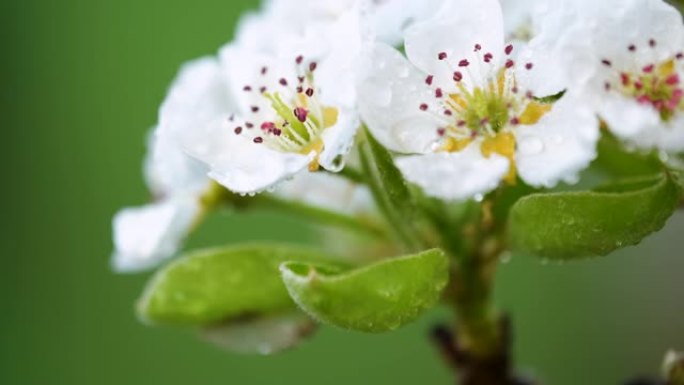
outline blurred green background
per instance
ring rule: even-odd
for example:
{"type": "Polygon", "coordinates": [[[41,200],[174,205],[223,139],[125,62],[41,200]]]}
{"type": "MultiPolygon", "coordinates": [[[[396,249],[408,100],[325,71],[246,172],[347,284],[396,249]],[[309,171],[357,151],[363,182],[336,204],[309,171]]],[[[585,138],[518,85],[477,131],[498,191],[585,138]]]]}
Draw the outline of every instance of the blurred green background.
{"type": "MultiPolygon", "coordinates": [[[[177,68],[185,60],[213,52],[230,37],[239,14],[257,5],[255,1],[199,0],[124,0],[104,2],[85,0],[25,0],[0,3],[0,30],[3,41],[2,70],[2,121],[3,136],[2,243],[0,384],[374,384],[449,384],[454,382],[425,338],[431,324],[447,316],[439,311],[396,333],[377,336],[351,333],[325,328],[311,341],[290,353],[266,358],[229,355],[197,341],[190,332],[143,327],[133,316],[133,304],[147,277],[114,275],[109,269],[110,217],[123,205],[143,203],[148,196],[139,171],[147,129],[155,123],[156,111],[177,68]]],[[[667,348],[684,348],[684,253],[682,249],[684,215],[677,214],[662,233],[648,239],[642,246],[625,250],[605,259],[565,265],[543,265],[527,258],[515,258],[501,269],[497,295],[499,304],[514,313],[519,366],[553,384],[615,384],[637,373],[655,373],[667,348]]],[[[236,218],[217,214],[190,243],[194,246],[248,239],[306,240],[311,238],[304,225],[276,215],[262,214],[236,218]]]]}

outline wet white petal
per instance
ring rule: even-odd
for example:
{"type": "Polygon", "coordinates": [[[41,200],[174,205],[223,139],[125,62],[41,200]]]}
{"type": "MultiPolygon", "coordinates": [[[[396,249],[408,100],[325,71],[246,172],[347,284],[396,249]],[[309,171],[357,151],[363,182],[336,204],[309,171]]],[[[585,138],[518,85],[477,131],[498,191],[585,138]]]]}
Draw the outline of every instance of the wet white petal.
{"type": "Polygon", "coordinates": [[[182,138],[186,133],[211,122],[222,116],[226,116],[234,112],[234,103],[218,61],[213,58],[202,58],[185,64],[182,68],[170,89],[165,100],[160,109],[158,130],[161,135],[168,135],[173,138],[182,138]]]}
{"type": "Polygon", "coordinates": [[[640,104],[634,99],[614,93],[604,93],[604,97],[601,100],[598,111],[602,119],[606,121],[612,132],[623,139],[632,140],[655,127],[657,127],[660,121],[660,117],[657,111],[651,107],[640,104]]]}
{"type": "Polygon", "coordinates": [[[154,196],[158,198],[174,196],[181,194],[194,195],[199,196],[209,188],[210,180],[206,175],[207,171],[206,166],[184,153],[175,141],[165,135],[157,135],[159,132],[153,132],[149,137],[148,152],[144,166],[144,172],[149,187],[154,196]]]}
{"type": "Polygon", "coordinates": [[[360,125],[360,121],[356,111],[340,110],[338,116],[337,123],[333,126],[328,128],[323,132],[322,137],[324,148],[319,157],[319,164],[327,170],[335,172],[339,171],[344,167],[346,158],[354,143],[354,139],[360,125]]]}
{"type": "Polygon", "coordinates": [[[578,173],[589,165],[596,156],[596,145],[599,135],[599,125],[598,121],[590,109],[571,97],[565,96],[555,104],[552,110],[543,117],[537,124],[529,126],[518,126],[515,131],[517,141],[516,164],[520,177],[527,183],[533,186],[546,187],[554,187],[559,181],[573,182],[577,179],[578,173]]]}
{"type": "Polygon", "coordinates": [[[504,58],[504,36],[502,11],[498,0],[480,0],[475,3],[470,0],[448,0],[434,18],[415,24],[406,31],[406,52],[409,60],[424,72],[434,75],[438,84],[453,87],[454,82],[451,80],[460,60],[467,59],[471,64],[467,71],[463,70],[463,83],[469,86],[479,85],[492,68],[498,69],[497,63],[502,63],[504,58]],[[491,66],[480,65],[482,61],[474,51],[475,44],[481,44],[483,51],[479,52],[480,56],[487,52],[492,52],[494,59],[491,66]],[[442,51],[448,55],[448,62],[439,60],[438,56],[442,51]]]}
{"type": "Polygon", "coordinates": [[[421,187],[427,195],[445,200],[467,200],[494,190],[508,172],[510,162],[504,157],[495,154],[486,159],[481,152],[479,143],[474,143],[461,152],[451,153],[442,152],[432,154],[401,157],[396,160],[397,165],[407,180],[421,187]]]}
{"type": "Polygon", "coordinates": [[[186,147],[190,154],[208,165],[210,170],[209,176],[233,192],[245,194],[259,192],[269,188],[305,169],[314,158],[315,153],[307,154],[290,153],[272,150],[263,143],[259,144],[255,143],[245,135],[237,135],[233,132],[233,128],[225,119],[209,125],[202,130],[197,130],[194,136],[186,138],[186,147]]]}
{"type": "Polygon", "coordinates": [[[141,271],[153,267],[164,260],[173,256],[178,250],[179,246],[189,231],[200,212],[200,206],[194,197],[180,197],[136,208],[128,208],[120,211],[113,220],[115,250],[112,260],[113,268],[120,272],[130,272],[141,271]]]}
{"type": "Polygon", "coordinates": [[[374,46],[367,57],[359,82],[359,106],[363,119],[376,139],[391,150],[404,153],[428,153],[437,138],[436,130],[446,122],[427,111],[421,111],[420,105],[424,103],[437,115],[442,113],[436,102],[433,92],[425,83],[426,75],[415,68],[395,49],[381,43],[374,46]]]}
{"type": "Polygon", "coordinates": [[[283,199],[300,202],[310,205],[342,213],[350,214],[369,213],[375,208],[369,190],[365,187],[352,183],[341,177],[322,172],[302,173],[287,181],[280,184],[274,193],[283,199]]]}

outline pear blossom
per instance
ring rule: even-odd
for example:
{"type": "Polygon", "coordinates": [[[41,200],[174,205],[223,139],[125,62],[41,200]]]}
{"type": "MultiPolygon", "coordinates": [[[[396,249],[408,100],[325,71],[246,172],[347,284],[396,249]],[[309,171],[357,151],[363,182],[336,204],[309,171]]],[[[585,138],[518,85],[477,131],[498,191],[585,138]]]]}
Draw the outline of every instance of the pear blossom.
{"type": "Polygon", "coordinates": [[[180,144],[187,153],[207,165],[210,177],[230,190],[242,194],[251,194],[274,188],[281,182],[301,172],[317,171],[321,168],[334,172],[339,171],[351,146],[359,124],[354,85],[356,59],[362,43],[361,35],[350,36],[350,32],[359,34],[359,12],[355,9],[342,16],[334,23],[313,24],[295,38],[285,40],[271,50],[255,49],[252,45],[239,42],[228,44],[219,52],[220,76],[224,81],[225,91],[234,98],[236,108],[205,124],[198,124],[191,130],[175,131],[180,144]]]}
{"type": "Polygon", "coordinates": [[[529,185],[551,187],[562,181],[574,183],[578,172],[588,165],[595,156],[595,146],[598,136],[598,124],[590,109],[570,94],[555,103],[544,103],[527,89],[525,80],[538,70],[535,60],[519,61],[514,45],[504,43],[504,25],[501,7],[497,0],[483,0],[475,4],[465,0],[449,0],[436,17],[414,25],[406,31],[406,59],[400,52],[382,43],[375,44],[371,49],[359,83],[360,111],[373,135],[389,149],[407,155],[396,158],[396,163],[407,179],[423,188],[428,195],[444,199],[462,200],[481,196],[503,183],[515,183],[518,176],[529,185]],[[522,71],[530,76],[518,76],[522,71]]]}
{"type": "Polygon", "coordinates": [[[138,271],[150,268],[175,255],[193,226],[200,220],[206,209],[202,203],[202,197],[211,192],[212,182],[207,176],[208,168],[185,153],[177,138],[234,110],[234,104],[229,95],[217,59],[206,57],[186,63],[180,71],[160,109],[159,122],[150,139],[150,151],[144,167],[146,179],[155,201],[143,207],[124,209],[114,217],[114,241],[116,249],[112,260],[115,269],[119,271],[138,271]]]}
{"type": "Polygon", "coordinates": [[[566,77],[575,80],[582,94],[613,133],[635,147],[647,150],[656,149],[672,152],[684,152],[684,86],[682,82],[684,74],[684,26],[681,15],[675,8],[660,0],[604,0],[599,2],[580,0],[556,9],[549,13],[549,18],[564,26],[560,28],[549,25],[542,31],[540,38],[556,41],[556,55],[565,61],[566,77]]]}
{"type": "Polygon", "coordinates": [[[202,215],[204,209],[200,199],[212,187],[203,166],[183,153],[169,140],[153,136],[150,140],[150,153],[145,163],[145,173],[148,185],[155,199],[153,203],[138,207],[126,208],[117,213],[113,221],[115,251],[112,258],[112,264],[115,270],[122,272],[135,272],[150,268],[175,255],[184,239],[202,215]]]}
{"type": "Polygon", "coordinates": [[[354,8],[359,7],[366,26],[372,29],[377,39],[391,45],[397,45],[403,42],[403,31],[412,24],[433,16],[439,9],[444,0],[282,0],[272,0],[266,2],[260,11],[248,15],[242,19],[238,29],[237,40],[242,42],[246,39],[253,40],[250,36],[279,36],[279,39],[257,39],[260,46],[267,49],[288,38],[287,34],[300,30],[313,23],[333,23],[346,13],[354,8]]]}

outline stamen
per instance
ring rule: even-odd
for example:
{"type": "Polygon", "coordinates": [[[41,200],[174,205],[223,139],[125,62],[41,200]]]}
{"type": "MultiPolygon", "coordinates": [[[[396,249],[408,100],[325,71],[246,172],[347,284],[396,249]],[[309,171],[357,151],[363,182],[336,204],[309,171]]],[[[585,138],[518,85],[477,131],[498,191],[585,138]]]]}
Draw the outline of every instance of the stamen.
{"type": "Polygon", "coordinates": [[[317,63],[315,62],[311,62],[309,65],[309,70],[310,72],[314,72],[317,68],[317,63]]]}
{"type": "Polygon", "coordinates": [[[262,67],[260,72],[262,76],[263,75],[266,75],[267,71],[268,73],[268,69],[265,65],[264,67],[262,67]]]}
{"type": "Polygon", "coordinates": [[[237,135],[241,134],[242,130],[242,127],[239,126],[234,129],[234,133],[237,135]]]}
{"type": "Polygon", "coordinates": [[[601,63],[607,67],[612,67],[612,62],[610,60],[606,59],[602,59],[601,63]]]}
{"type": "Polygon", "coordinates": [[[513,51],[513,46],[514,45],[510,44],[509,45],[505,47],[505,53],[506,55],[510,55],[513,51]]]}
{"type": "Polygon", "coordinates": [[[251,110],[253,113],[257,113],[259,111],[259,107],[257,106],[253,106],[252,105],[251,110]]]}
{"type": "Polygon", "coordinates": [[[301,107],[296,107],[293,112],[295,116],[299,121],[303,123],[304,122],[307,120],[308,112],[307,110],[301,107]]]}
{"type": "Polygon", "coordinates": [[[467,67],[471,64],[470,63],[467,59],[462,59],[464,60],[459,61],[458,66],[461,67],[467,67]]]}
{"type": "Polygon", "coordinates": [[[510,59],[506,61],[505,66],[508,69],[512,68],[515,64],[516,63],[512,60],[510,59]]]}
{"type": "Polygon", "coordinates": [[[453,80],[457,82],[461,82],[463,78],[463,74],[459,71],[455,71],[453,75],[453,80]]]}
{"type": "Polygon", "coordinates": [[[490,63],[493,59],[493,54],[491,53],[486,53],[484,56],[484,60],[486,63],[490,63]]]}
{"type": "Polygon", "coordinates": [[[432,85],[434,78],[434,76],[432,75],[428,75],[425,80],[426,84],[428,85],[432,85]]]}
{"type": "Polygon", "coordinates": [[[428,109],[428,105],[424,103],[422,103],[419,107],[420,110],[423,111],[427,111],[428,109]]]}
{"type": "Polygon", "coordinates": [[[443,92],[441,88],[437,88],[435,91],[435,94],[436,98],[442,98],[443,96],[443,92]]]}
{"type": "Polygon", "coordinates": [[[475,44],[474,48],[474,52],[479,52],[482,48],[483,47],[479,44],[475,44]]]}
{"type": "Polygon", "coordinates": [[[297,65],[303,64],[302,63],[304,59],[302,55],[300,55],[296,57],[295,61],[297,65]]]}
{"type": "Polygon", "coordinates": [[[308,97],[312,97],[314,95],[314,91],[313,88],[308,88],[305,92],[305,93],[308,97]]]}
{"type": "Polygon", "coordinates": [[[263,138],[261,137],[255,137],[253,140],[254,143],[259,144],[263,143],[263,138]]]}
{"type": "Polygon", "coordinates": [[[245,87],[244,85],[243,91],[248,92],[252,91],[252,87],[248,85],[246,85],[245,87]]]}
{"type": "Polygon", "coordinates": [[[534,64],[530,62],[531,63],[527,63],[525,66],[526,69],[528,70],[532,70],[534,66],[534,64]]]}
{"type": "Polygon", "coordinates": [[[657,43],[656,40],[652,39],[650,39],[649,42],[649,46],[652,48],[656,47],[657,43]]]}
{"type": "Polygon", "coordinates": [[[440,52],[438,55],[438,60],[445,60],[447,57],[447,53],[445,52],[440,52]]]}
{"type": "Polygon", "coordinates": [[[287,86],[288,84],[287,80],[285,78],[281,78],[279,81],[279,84],[283,86],[287,86]]]}

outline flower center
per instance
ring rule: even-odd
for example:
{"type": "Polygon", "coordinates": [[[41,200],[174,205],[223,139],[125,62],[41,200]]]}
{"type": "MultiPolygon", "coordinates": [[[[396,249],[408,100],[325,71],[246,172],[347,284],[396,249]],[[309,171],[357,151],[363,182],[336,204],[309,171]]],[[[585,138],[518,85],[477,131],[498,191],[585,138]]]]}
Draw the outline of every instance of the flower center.
{"type": "MultiPolygon", "coordinates": [[[[514,127],[520,125],[534,125],[552,108],[552,104],[544,103],[534,98],[531,92],[524,92],[520,90],[515,77],[516,61],[508,58],[501,67],[494,64],[494,55],[489,52],[482,54],[482,46],[476,43],[474,50],[478,59],[474,64],[465,58],[452,64],[445,52],[438,53],[437,58],[447,64],[452,71],[456,89],[453,93],[446,94],[442,88],[435,87],[434,94],[433,108],[427,103],[422,103],[419,107],[421,111],[432,114],[444,124],[437,129],[438,140],[435,150],[440,151],[456,152],[462,150],[480,138],[480,149],[486,158],[496,153],[509,159],[512,164],[507,180],[512,183],[516,178],[516,171],[514,162],[516,145],[515,136],[510,132],[514,127]],[[467,86],[463,83],[464,75],[468,74],[473,79],[472,73],[486,74],[480,83],[467,86]],[[471,70],[472,66],[478,66],[477,71],[471,70]]],[[[502,54],[508,57],[513,53],[513,45],[508,45],[502,54]]],[[[433,87],[434,76],[428,75],[425,83],[433,87]]],[[[534,67],[533,63],[526,63],[523,68],[527,71],[532,71],[534,67]]]]}
{"type": "MultiPolygon", "coordinates": [[[[313,171],[319,169],[318,157],[325,147],[320,135],[324,130],[336,124],[338,117],[338,110],[333,107],[323,105],[317,96],[318,91],[315,85],[314,74],[318,64],[313,61],[306,64],[303,56],[297,56],[294,61],[296,66],[296,79],[278,78],[277,84],[263,85],[257,88],[251,85],[247,85],[242,89],[246,92],[254,92],[258,90],[260,97],[264,98],[272,113],[266,114],[257,106],[251,107],[251,118],[244,121],[244,126],[238,125],[233,128],[235,135],[249,135],[254,143],[266,145],[271,148],[279,151],[297,153],[307,155],[314,151],[317,156],[308,167],[313,171]]],[[[265,66],[259,71],[262,77],[267,78],[269,68],[265,66]]]]}
{"type": "MultiPolygon", "coordinates": [[[[613,62],[607,59],[602,59],[602,64],[606,67],[612,69],[611,78],[604,83],[606,91],[616,91],[635,100],[642,105],[650,106],[658,112],[662,120],[666,122],[671,120],[678,111],[684,111],[684,88],[677,70],[677,61],[684,59],[684,53],[678,53],[674,57],[663,62],[649,64],[637,70],[621,71],[614,69],[613,62]]],[[[627,48],[630,53],[637,53],[637,45],[631,45],[627,48]]],[[[657,46],[656,40],[650,39],[648,47],[653,48],[657,46]]]]}

